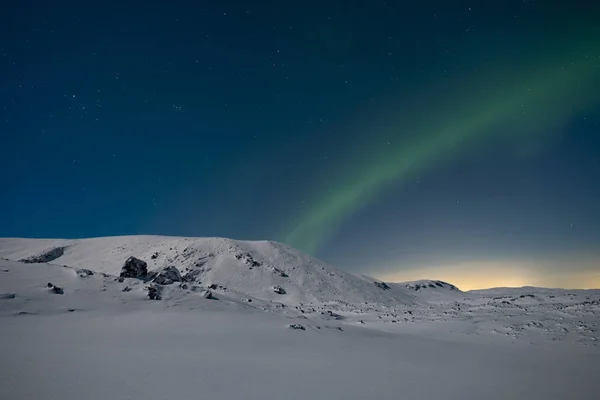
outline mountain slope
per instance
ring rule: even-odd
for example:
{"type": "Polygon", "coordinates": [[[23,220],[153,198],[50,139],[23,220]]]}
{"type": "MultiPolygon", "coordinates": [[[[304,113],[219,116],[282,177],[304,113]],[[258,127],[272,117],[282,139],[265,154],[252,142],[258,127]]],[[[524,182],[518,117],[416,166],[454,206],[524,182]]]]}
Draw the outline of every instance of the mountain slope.
{"type": "Polygon", "coordinates": [[[217,284],[243,296],[288,304],[334,302],[356,304],[372,303],[386,305],[413,304],[415,297],[400,291],[392,291],[343,271],[333,268],[318,260],[280,243],[265,241],[240,241],[222,238],[189,238],[154,236],[122,236],[72,240],[0,238],[0,256],[14,261],[35,262],[44,262],[117,275],[126,260],[132,256],[146,261],[150,271],[173,265],[190,280],[206,285],[217,284]]]}

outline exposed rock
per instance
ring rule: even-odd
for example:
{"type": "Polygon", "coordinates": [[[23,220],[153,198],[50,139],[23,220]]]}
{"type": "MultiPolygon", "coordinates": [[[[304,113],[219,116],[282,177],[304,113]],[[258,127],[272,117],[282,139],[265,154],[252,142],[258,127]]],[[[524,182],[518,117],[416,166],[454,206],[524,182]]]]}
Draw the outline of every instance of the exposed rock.
{"type": "Polygon", "coordinates": [[[278,294],[282,295],[286,294],[286,292],[282,287],[278,286],[273,286],[273,291],[278,294]]]}
{"type": "Polygon", "coordinates": [[[136,258],[131,255],[126,261],[121,271],[120,276],[122,278],[143,278],[148,275],[147,264],[145,261],[136,258]]]}
{"type": "Polygon", "coordinates": [[[62,288],[55,286],[53,286],[50,290],[52,293],[57,294],[64,294],[64,290],[62,288]]]}
{"type": "Polygon", "coordinates": [[[200,282],[202,281],[198,280],[198,277],[202,271],[199,269],[194,269],[190,270],[182,276],[182,280],[187,282],[191,282],[202,283],[200,282]]]}
{"type": "Polygon", "coordinates": [[[167,285],[171,284],[175,282],[182,282],[182,277],[179,271],[176,267],[172,266],[168,266],[157,273],[152,281],[153,282],[160,285],[167,285]]]}
{"type": "Polygon", "coordinates": [[[288,274],[284,272],[285,271],[279,269],[275,267],[273,267],[273,271],[280,276],[286,278],[288,277],[288,274]]]}
{"type": "Polygon", "coordinates": [[[188,289],[188,285],[186,284],[181,284],[180,287],[180,289],[186,290],[188,289]]]}
{"type": "Polygon", "coordinates": [[[161,292],[162,290],[160,286],[156,285],[152,285],[148,287],[148,295],[149,299],[154,300],[161,300],[162,296],[161,297],[161,292]]]}
{"type": "Polygon", "coordinates": [[[328,317],[338,320],[344,319],[343,318],[342,316],[331,311],[327,311],[326,313],[321,313],[327,315],[328,317]]]}
{"type": "Polygon", "coordinates": [[[212,284],[211,284],[207,287],[210,289],[216,290],[218,287],[218,285],[214,283],[212,284]]]}
{"type": "Polygon", "coordinates": [[[61,257],[64,253],[66,247],[56,247],[42,253],[38,255],[19,260],[25,263],[47,263],[55,260],[61,257]]]}
{"type": "Polygon", "coordinates": [[[3,293],[5,294],[0,294],[0,299],[14,299],[16,296],[16,294],[12,293],[3,293]]]}
{"type": "Polygon", "coordinates": [[[201,295],[206,299],[216,299],[213,294],[211,290],[206,290],[201,293],[201,295]]]}
{"type": "Polygon", "coordinates": [[[131,288],[129,286],[125,286],[122,290],[123,292],[127,292],[131,291],[131,288]]]}
{"type": "Polygon", "coordinates": [[[375,281],[374,284],[377,287],[383,290],[388,290],[391,288],[384,282],[379,282],[375,281]]]}
{"type": "Polygon", "coordinates": [[[243,253],[245,254],[237,254],[235,255],[236,259],[247,264],[250,268],[254,267],[258,267],[262,265],[262,263],[255,261],[252,256],[248,253],[243,253]]]}
{"type": "Polygon", "coordinates": [[[303,325],[297,324],[291,324],[287,326],[290,328],[296,330],[305,330],[305,327],[303,325]]]}
{"type": "Polygon", "coordinates": [[[48,282],[47,285],[48,288],[52,288],[54,285],[50,282],[48,282]]]}
{"type": "Polygon", "coordinates": [[[94,272],[88,269],[79,269],[77,272],[80,277],[94,276],[94,272]]]}

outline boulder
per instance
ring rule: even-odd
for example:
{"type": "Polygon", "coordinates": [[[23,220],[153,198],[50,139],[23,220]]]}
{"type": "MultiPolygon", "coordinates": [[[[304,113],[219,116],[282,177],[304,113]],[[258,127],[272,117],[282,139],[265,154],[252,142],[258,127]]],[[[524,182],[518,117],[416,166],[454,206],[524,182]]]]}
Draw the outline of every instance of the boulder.
{"type": "Polygon", "coordinates": [[[286,294],[286,292],[282,287],[278,286],[274,286],[273,289],[274,292],[278,294],[282,295],[286,294]]]}
{"type": "Polygon", "coordinates": [[[299,324],[291,324],[287,326],[290,328],[296,330],[305,330],[305,327],[299,324]]]}
{"type": "Polygon", "coordinates": [[[77,272],[79,277],[83,277],[82,278],[89,276],[93,276],[94,274],[94,272],[88,269],[79,269],[77,272]]]}
{"type": "Polygon", "coordinates": [[[162,296],[161,297],[161,292],[162,290],[160,286],[156,285],[150,285],[152,286],[148,287],[148,295],[149,299],[154,300],[161,300],[162,296]]]}
{"type": "Polygon", "coordinates": [[[146,262],[135,257],[131,256],[126,261],[121,271],[120,276],[122,278],[143,278],[148,275],[147,264],[146,262]]]}
{"type": "Polygon", "coordinates": [[[179,271],[176,267],[172,266],[168,266],[160,271],[159,270],[152,281],[152,282],[161,285],[167,285],[171,284],[175,282],[182,282],[182,277],[179,271]]]}
{"type": "Polygon", "coordinates": [[[210,290],[204,290],[201,295],[206,299],[216,299],[212,293],[212,291],[210,290]]]}
{"type": "Polygon", "coordinates": [[[57,294],[64,294],[64,290],[62,288],[55,286],[53,286],[50,290],[52,293],[57,294]]]}

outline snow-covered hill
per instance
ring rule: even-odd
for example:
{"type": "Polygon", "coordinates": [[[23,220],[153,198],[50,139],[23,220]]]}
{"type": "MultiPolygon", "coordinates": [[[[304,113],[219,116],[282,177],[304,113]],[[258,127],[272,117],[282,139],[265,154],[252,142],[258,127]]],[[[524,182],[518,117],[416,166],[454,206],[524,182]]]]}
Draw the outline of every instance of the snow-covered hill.
{"type": "Polygon", "coordinates": [[[216,238],[182,238],[147,236],[132,236],[76,240],[0,239],[0,380],[0,398],[88,399],[240,398],[261,399],[273,396],[289,398],[395,399],[400,392],[406,398],[435,399],[464,399],[476,394],[487,399],[596,399],[598,391],[600,291],[529,288],[509,288],[464,292],[447,283],[436,280],[399,283],[388,283],[340,271],[284,245],[271,242],[247,242],[216,238]],[[432,376],[440,388],[431,390],[432,376]]]}
{"type": "Polygon", "coordinates": [[[449,283],[437,280],[420,280],[416,281],[403,282],[395,284],[414,291],[429,292],[454,292],[461,293],[461,291],[455,286],[449,283]]]}
{"type": "Polygon", "coordinates": [[[191,282],[206,285],[216,284],[242,297],[288,304],[337,302],[341,304],[362,304],[367,303],[391,306],[401,304],[413,304],[415,300],[410,294],[400,291],[387,289],[374,280],[368,281],[332,267],[314,258],[280,243],[265,241],[239,241],[221,238],[192,238],[149,236],[122,236],[74,240],[36,239],[0,239],[0,256],[10,260],[29,262],[43,262],[110,274],[118,275],[126,260],[133,256],[146,262],[150,271],[174,265],[191,282]]]}

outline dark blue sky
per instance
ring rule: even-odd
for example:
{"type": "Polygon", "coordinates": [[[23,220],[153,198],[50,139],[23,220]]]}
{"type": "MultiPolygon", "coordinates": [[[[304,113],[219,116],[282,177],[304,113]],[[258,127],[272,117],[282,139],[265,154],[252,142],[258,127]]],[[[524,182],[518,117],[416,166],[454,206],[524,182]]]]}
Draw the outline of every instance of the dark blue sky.
{"type": "Polygon", "coordinates": [[[464,264],[479,263],[482,277],[486,268],[534,263],[533,270],[558,276],[552,281],[527,278],[524,283],[585,286],[591,278],[600,283],[600,104],[600,57],[599,8],[590,2],[506,1],[436,1],[412,3],[388,1],[328,1],[105,2],[95,6],[73,1],[6,1],[1,15],[0,68],[0,236],[49,237],[84,237],[129,234],[155,234],[280,240],[310,252],[339,267],[393,278],[455,270],[464,264]],[[384,176],[396,159],[412,166],[384,176]],[[519,120],[511,106],[527,108],[528,119],[519,120]],[[533,87],[540,97],[523,97],[533,87]]]}

